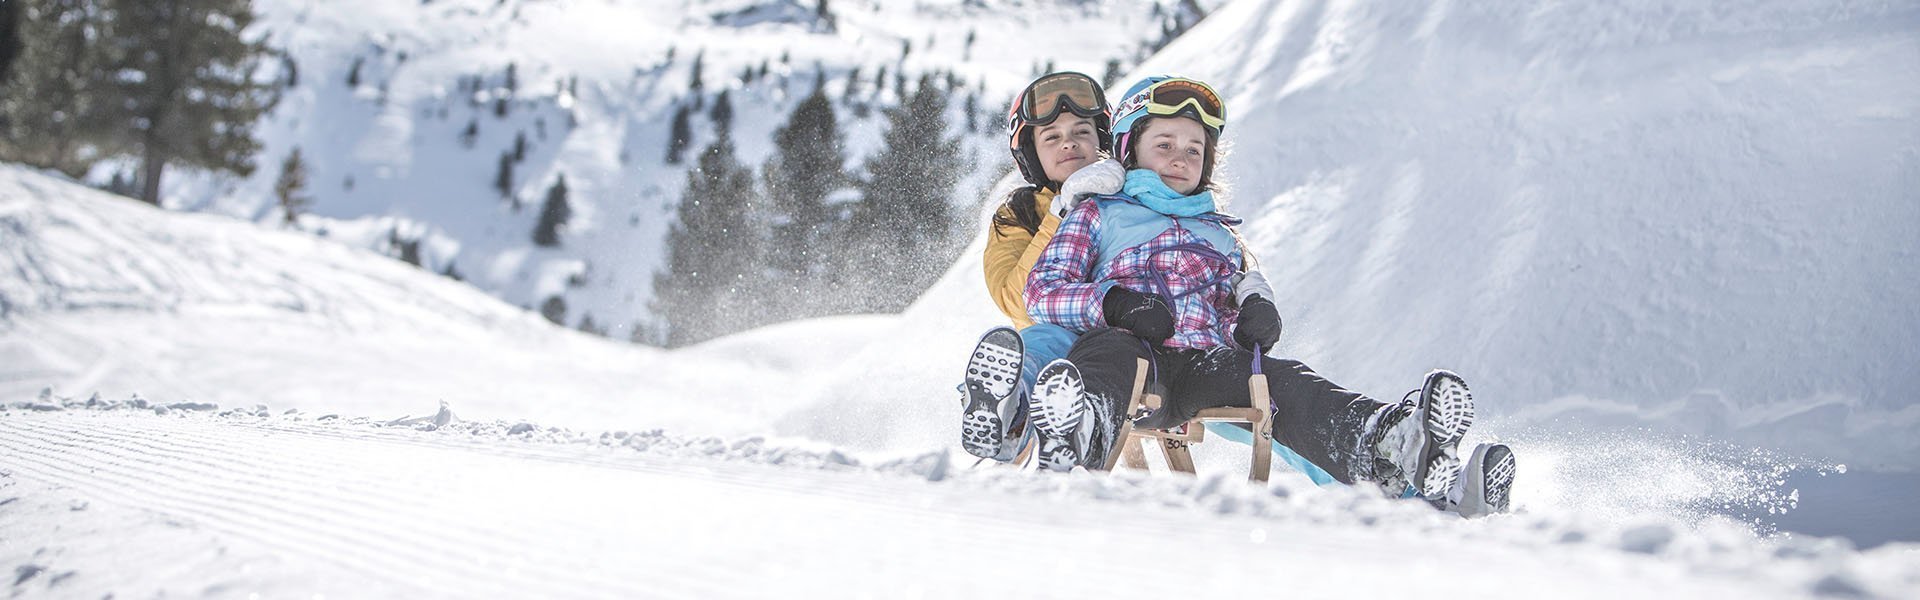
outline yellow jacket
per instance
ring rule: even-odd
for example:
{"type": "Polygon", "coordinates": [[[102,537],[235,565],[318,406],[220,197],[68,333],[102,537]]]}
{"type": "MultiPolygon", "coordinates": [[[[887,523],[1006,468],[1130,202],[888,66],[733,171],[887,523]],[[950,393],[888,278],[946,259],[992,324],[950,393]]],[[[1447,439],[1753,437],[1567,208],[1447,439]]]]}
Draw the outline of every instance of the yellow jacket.
{"type": "MultiPolygon", "coordinates": [[[[1023,329],[1034,324],[1026,308],[1024,289],[1029,276],[1042,252],[1053,237],[1060,224],[1060,217],[1048,213],[1048,208],[1055,192],[1042,187],[1034,194],[1035,210],[1042,215],[1042,221],[1036,233],[1028,233],[1024,229],[991,224],[983,261],[988,292],[1003,313],[1011,319],[1017,329],[1023,329]]],[[[1012,219],[1012,209],[1003,204],[997,212],[995,220],[1012,219]]]]}

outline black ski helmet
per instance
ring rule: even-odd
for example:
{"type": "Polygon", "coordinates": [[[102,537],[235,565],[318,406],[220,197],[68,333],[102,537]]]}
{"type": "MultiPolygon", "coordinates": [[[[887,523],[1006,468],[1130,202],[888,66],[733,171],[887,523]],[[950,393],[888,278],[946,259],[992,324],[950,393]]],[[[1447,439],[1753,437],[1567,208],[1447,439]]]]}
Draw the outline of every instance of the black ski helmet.
{"type": "Polygon", "coordinates": [[[1101,86],[1089,76],[1076,72],[1056,72],[1038,78],[1023,89],[1011,106],[1008,117],[1010,153],[1023,178],[1035,186],[1051,187],[1032,140],[1033,128],[1053,123],[1063,109],[1093,121],[1100,152],[1112,153],[1113,141],[1110,109],[1101,86]]]}

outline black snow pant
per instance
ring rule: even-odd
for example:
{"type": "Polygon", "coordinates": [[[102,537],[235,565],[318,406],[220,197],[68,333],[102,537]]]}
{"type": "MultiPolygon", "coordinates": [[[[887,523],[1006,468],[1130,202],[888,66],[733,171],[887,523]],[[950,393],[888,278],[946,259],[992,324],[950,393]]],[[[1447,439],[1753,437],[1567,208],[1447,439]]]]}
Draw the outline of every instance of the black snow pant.
{"type": "MultiPolygon", "coordinates": [[[[1102,328],[1085,333],[1072,347],[1067,358],[1079,369],[1091,401],[1104,403],[1112,415],[1122,415],[1131,399],[1137,358],[1149,359],[1148,390],[1162,395],[1163,407],[1135,422],[1138,427],[1162,429],[1182,424],[1206,408],[1251,406],[1248,384],[1255,355],[1249,350],[1226,346],[1199,350],[1151,346],[1124,329],[1102,328]]],[[[1267,377],[1274,410],[1273,438],[1344,483],[1374,479],[1372,465],[1357,451],[1365,421],[1384,404],[1333,384],[1298,361],[1262,356],[1262,371],[1267,377]]]]}

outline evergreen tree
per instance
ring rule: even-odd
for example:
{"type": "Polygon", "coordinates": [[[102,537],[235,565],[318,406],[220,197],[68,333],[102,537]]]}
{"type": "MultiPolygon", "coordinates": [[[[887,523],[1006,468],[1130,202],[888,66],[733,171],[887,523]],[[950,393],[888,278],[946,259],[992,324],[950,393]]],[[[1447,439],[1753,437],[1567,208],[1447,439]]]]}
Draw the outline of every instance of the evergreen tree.
{"type": "Polygon", "coordinates": [[[364,62],[364,58],[356,56],[350,68],[346,83],[349,88],[358,88],[361,82],[360,72],[364,62]]]}
{"type": "Polygon", "coordinates": [[[533,240],[538,246],[551,247],[559,246],[559,229],[567,224],[573,214],[568,200],[568,191],[563,174],[558,176],[555,182],[549,189],[533,233],[533,240]]]}
{"type": "Polygon", "coordinates": [[[1109,88],[1116,84],[1122,75],[1121,66],[1122,62],[1118,59],[1109,59],[1106,65],[1105,71],[1101,79],[1103,88],[1109,88]]]}
{"type": "Polygon", "coordinates": [[[887,111],[888,129],[883,135],[880,153],[867,162],[870,178],[862,187],[862,201],[854,211],[847,237],[855,254],[853,268],[869,277],[864,286],[852,286],[866,295],[865,308],[892,311],[902,309],[929,285],[958,250],[951,241],[951,195],[960,167],[944,149],[956,141],[948,138],[945,114],[948,100],[927,76],[922,76],[916,92],[901,106],[887,111]]]}
{"type": "Polygon", "coordinates": [[[45,0],[22,6],[20,2],[7,2],[9,11],[16,11],[18,52],[0,86],[0,159],[55,169],[74,177],[82,176],[100,156],[120,154],[126,147],[117,122],[118,107],[112,100],[111,60],[105,45],[92,42],[113,35],[114,21],[93,8],[94,0],[45,0]]]}
{"type": "Polygon", "coordinates": [[[750,170],[737,162],[731,139],[720,138],[703,150],[694,169],[689,170],[687,186],[679,202],[677,222],[670,227],[667,244],[669,254],[667,271],[655,275],[654,313],[666,322],[668,346],[681,346],[764,323],[766,318],[749,285],[760,280],[760,233],[751,217],[757,209],[750,170]]]}
{"type": "Polygon", "coordinates": [[[478,130],[477,119],[470,119],[469,123],[463,130],[459,137],[460,142],[464,148],[472,149],[477,140],[478,130]]]}
{"type": "Polygon", "coordinates": [[[734,114],[727,90],[723,90],[717,94],[714,104],[709,111],[709,118],[714,122],[717,136],[724,138],[730,137],[732,122],[734,114]]]}
{"type": "Polygon", "coordinates": [[[843,102],[852,102],[854,97],[859,91],[861,83],[861,68],[857,65],[850,69],[846,83],[843,91],[842,98],[843,102]]]}
{"type": "Polygon", "coordinates": [[[513,161],[517,163],[524,162],[528,147],[524,131],[517,132],[512,152],[513,161]]]}
{"type": "Polygon", "coordinates": [[[284,213],[284,222],[289,225],[295,223],[297,216],[311,204],[311,198],[301,193],[306,189],[308,177],[307,167],[302,157],[300,148],[295,147],[282,164],[281,172],[274,186],[274,193],[284,213]]]}
{"type": "Polygon", "coordinates": [[[514,188],[514,181],[513,170],[515,161],[513,153],[507,152],[502,154],[498,162],[494,186],[503,199],[512,197],[514,188]]]}
{"type": "Polygon", "coordinates": [[[7,73],[13,61],[19,54],[21,45],[18,25],[21,19],[20,15],[22,2],[8,0],[0,3],[0,90],[4,90],[7,73]]]}
{"type": "Polygon", "coordinates": [[[678,165],[682,162],[684,153],[692,138],[691,115],[691,108],[683,104],[676,110],[671,127],[666,158],[668,164],[678,165]]]}
{"type": "Polygon", "coordinates": [[[775,133],[775,149],[763,173],[773,218],[767,262],[774,272],[773,291],[792,293],[791,314],[778,315],[781,320],[821,314],[821,308],[811,299],[823,296],[819,278],[812,276],[835,268],[827,246],[835,242],[828,236],[836,216],[826,201],[830,194],[848,183],[842,171],[846,161],[844,143],[831,102],[818,90],[801,101],[786,125],[775,133]]]}
{"type": "Polygon", "coordinates": [[[547,298],[542,304],[540,310],[540,314],[545,318],[554,324],[564,326],[565,315],[567,310],[565,301],[560,296],[556,295],[547,298]]]}
{"type": "Polygon", "coordinates": [[[183,164],[246,176],[254,169],[252,158],[261,145],[252,135],[252,124],[277,101],[277,89],[270,83],[256,81],[254,75],[262,59],[273,54],[261,41],[242,37],[256,19],[249,0],[101,0],[114,8],[118,21],[123,24],[106,43],[117,53],[116,93],[127,110],[122,123],[134,136],[143,158],[142,200],[158,205],[162,175],[167,164],[183,164]]]}
{"type": "Polygon", "coordinates": [[[965,100],[964,108],[966,128],[969,133],[974,133],[978,132],[978,124],[977,119],[979,110],[978,105],[978,94],[969,92],[965,100]]]}
{"type": "Polygon", "coordinates": [[[697,110],[704,107],[704,85],[703,81],[704,49],[695,55],[696,56],[691,66],[688,86],[689,94],[695,99],[693,108],[697,110]]]}

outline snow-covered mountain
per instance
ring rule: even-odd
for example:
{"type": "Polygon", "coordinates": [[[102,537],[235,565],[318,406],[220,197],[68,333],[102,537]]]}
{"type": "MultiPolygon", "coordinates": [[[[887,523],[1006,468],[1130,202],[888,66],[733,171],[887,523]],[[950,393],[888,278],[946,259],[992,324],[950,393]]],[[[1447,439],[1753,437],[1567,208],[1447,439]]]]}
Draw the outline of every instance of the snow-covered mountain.
{"type": "MultiPolygon", "coordinates": [[[[1149,0],[1089,3],[1077,0],[886,2],[830,2],[831,20],[816,16],[816,3],[790,0],[438,0],[260,0],[258,28],[288,54],[281,73],[297,78],[275,111],[256,127],[264,146],[255,175],[244,179],[178,171],[165,180],[164,206],[273,223],[280,217],[271,193],[283,159],[297,146],[308,164],[312,216],[302,228],[399,257],[414,243],[423,269],[453,273],[509,303],[535,308],[552,296],[565,300],[570,325],[589,315],[619,340],[651,315],[653,275],[665,266],[665,237],[694,158],[717,135],[705,109],[695,112],[693,137],[681,165],[665,162],[673,115],[685,104],[709,109],[723,90],[733,108],[732,134],[741,162],[758,170],[773,152],[773,135],[822,76],[847,141],[848,172],[859,173],[887,126],[881,110],[898,104],[896,77],[911,87],[921,74],[951,75],[959,85],[950,96],[952,146],[927,145],[965,165],[954,202],[972,206],[982,189],[1009,168],[1002,125],[1008,99],[1046,64],[1102,76],[1110,59],[1130,64],[1173,18],[1193,19],[1178,2],[1149,0]],[[557,248],[537,247],[530,240],[547,189],[564,175],[574,213],[557,248]],[[522,139],[526,142],[525,158],[512,166],[513,200],[494,189],[502,157],[522,139]],[[695,68],[700,71],[701,93],[691,91],[695,68]]],[[[103,181],[119,166],[107,164],[94,174],[103,181]]]]}

